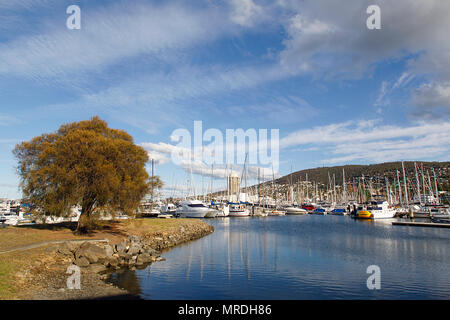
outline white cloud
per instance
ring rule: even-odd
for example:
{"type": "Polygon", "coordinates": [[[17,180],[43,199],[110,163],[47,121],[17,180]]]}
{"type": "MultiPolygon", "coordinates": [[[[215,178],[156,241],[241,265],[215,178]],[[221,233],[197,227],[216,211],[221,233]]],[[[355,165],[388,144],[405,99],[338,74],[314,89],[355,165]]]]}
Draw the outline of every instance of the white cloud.
{"type": "Polygon", "coordinates": [[[447,109],[447,113],[450,114],[450,82],[448,83],[438,83],[424,84],[420,87],[413,91],[413,100],[414,104],[423,109],[431,109],[443,107],[447,109]]]}
{"type": "MultiPolygon", "coordinates": [[[[217,179],[224,179],[228,175],[232,173],[236,174],[240,176],[242,174],[243,166],[231,164],[214,163],[212,166],[208,156],[212,151],[208,145],[203,146],[202,149],[203,153],[197,153],[194,148],[190,149],[170,144],[161,142],[157,143],[142,143],[141,145],[148,153],[150,158],[154,159],[160,164],[168,163],[173,153],[179,154],[183,153],[188,156],[181,160],[177,158],[177,161],[172,163],[184,169],[188,173],[196,174],[206,176],[212,176],[217,179]]],[[[248,165],[248,179],[256,179],[258,176],[258,167],[261,177],[263,173],[267,177],[273,174],[278,177],[280,173],[276,170],[273,172],[271,167],[265,167],[252,165],[248,165]]]]}
{"type": "Polygon", "coordinates": [[[387,161],[413,159],[425,159],[448,158],[450,151],[450,122],[432,123],[421,123],[405,127],[384,125],[375,120],[356,123],[348,122],[328,125],[302,130],[292,133],[281,140],[280,147],[284,149],[303,145],[319,147],[326,150],[330,157],[322,160],[323,163],[344,163],[352,161],[367,161],[373,163],[387,161]]]}
{"type": "Polygon", "coordinates": [[[254,25],[256,21],[262,19],[264,13],[262,7],[258,5],[252,0],[231,0],[232,10],[230,18],[234,23],[243,26],[250,26],[254,25]]]}

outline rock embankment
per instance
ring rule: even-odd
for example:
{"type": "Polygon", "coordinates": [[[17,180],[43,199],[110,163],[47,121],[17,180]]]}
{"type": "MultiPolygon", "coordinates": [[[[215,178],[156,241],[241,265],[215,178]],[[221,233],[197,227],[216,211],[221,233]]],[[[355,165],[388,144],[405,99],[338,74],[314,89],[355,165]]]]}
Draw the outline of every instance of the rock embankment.
{"type": "Polygon", "coordinates": [[[87,270],[96,273],[102,273],[117,270],[121,268],[144,268],[149,264],[155,261],[161,261],[165,259],[161,257],[161,251],[185,242],[197,239],[213,232],[214,228],[207,224],[188,224],[179,226],[166,231],[141,232],[139,236],[135,234],[130,235],[125,239],[117,244],[86,242],[79,243],[69,242],[65,242],[59,245],[57,252],[72,259],[72,263],[82,268],[88,268],[87,270]]]}
{"type": "Polygon", "coordinates": [[[72,259],[72,263],[82,268],[87,268],[87,270],[96,273],[100,273],[117,270],[121,268],[125,268],[146,267],[149,263],[162,260],[160,252],[154,249],[149,245],[144,242],[136,235],[132,235],[118,244],[112,245],[108,243],[102,243],[84,242],[80,244],[72,242],[65,242],[59,245],[57,252],[72,259]]]}
{"type": "Polygon", "coordinates": [[[198,239],[211,233],[215,230],[213,227],[205,223],[200,224],[190,224],[182,225],[177,228],[166,231],[152,232],[144,233],[142,236],[143,241],[156,250],[162,251],[164,250],[186,242],[198,239]]]}
{"type": "Polygon", "coordinates": [[[87,299],[98,298],[103,299],[126,298],[135,298],[135,296],[104,281],[109,273],[121,269],[126,269],[144,268],[152,262],[164,260],[161,256],[162,251],[182,243],[200,238],[213,232],[214,228],[201,220],[179,219],[166,219],[171,221],[162,222],[157,220],[139,221],[121,224],[120,229],[114,229],[113,237],[109,237],[105,232],[103,241],[91,240],[66,241],[46,248],[34,249],[43,253],[37,253],[29,268],[24,271],[16,272],[15,276],[19,299],[87,299]],[[75,290],[67,288],[68,267],[74,265],[80,267],[81,275],[81,289],[75,290]]]}

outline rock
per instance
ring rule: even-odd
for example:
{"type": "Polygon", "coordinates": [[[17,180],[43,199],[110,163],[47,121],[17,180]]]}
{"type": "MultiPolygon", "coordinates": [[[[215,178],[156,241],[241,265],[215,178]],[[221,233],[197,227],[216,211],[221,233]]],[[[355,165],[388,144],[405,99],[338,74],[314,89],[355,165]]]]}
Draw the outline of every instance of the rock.
{"type": "Polygon", "coordinates": [[[133,243],[128,250],[127,253],[132,256],[135,255],[137,255],[141,250],[141,246],[139,244],[135,243],[133,243]]]}
{"type": "Polygon", "coordinates": [[[159,256],[160,254],[160,252],[150,247],[146,247],[144,250],[144,253],[146,253],[152,256],[159,256]]]}
{"type": "Polygon", "coordinates": [[[80,245],[76,242],[66,241],[68,242],[65,242],[67,247],[70,251],[74,253],[78,248],[79,246],[80,245]]]}
{"type": "Polygon", "coordinates": [[[157,256],[156,261],[165,261],[166,259],[162,257],[158,257],[157,256]]]}
{"type": "Polygon", "coordinates": [[[109,257],[106,249],[102,247],[92,244],[88,245],[83,245],[78,248],[76,252],[76,257],[84,257],[88,259],[90,263],[98,263],[96,262],[103,263],[109,257]]]}
{"type": "Polygon", "coordinates": [[[130,235],[128,238],[128,240],[132,243],[140,243],[141,241],[139,237],[135,235],[130,235]]]}
{"type": "Polygon", "coordinates": [[[152,262],[152,258],[149,254],[145,253],[138,255],[136,262],[136,265],[140,266],[152,262]]]}
{"type": "Polygon", "coordinates": [[[73,252],[68,248],[67,242],[63,242],[65,243],[61,243],[58,248],[57,251],[59,253],[66,256],[73,256],[73,252]]]}
{"type": "Polygon", "coordinates": [[[131,255],[125,252],[119,252],[118,254],[120,259],[127,260],[129,260],[131,257],[131,255]]]}
{"type": "Polygon", "coordinates": [[[74,262],[77,266],[81,267],[85,267],[89,266],[90,263],[88,259],[84,257],[77,257],[74,262]]]}
{"type": "Polygon", "coordinates": [[[126,241],[123,241],[121,242],[115,246],[116,248],[117,253],[125,252],[126,251],[127,243],[126,241]]]}
{"type": "Polygon", "coordinates": [[[104,263],[108,264],[106,265],[114,268],[117,267],[119,264],[119,259],[117,257],[113,256],[108,258],[107,262],[104,263]]]}
{"type": "Polygon", "coordinates": [[[112,257],[114,253],[113,247],[112,246],[108,244],[109,245],[105,245],[104,249],[105,249],[106,256],[108,257],[112,257]]]}
{"type": "Polygon", "coordinates": [[[180,232],[184,233],[186,231],[184,227],[182,226],[180,226],[180,232]]]}
{"type": "Polygon", "coordinates": [[[88,270],[93,273],[97,273],[97,274],[106,272],[107,270],[107,269],[104,265],[100,264],[91,264],[90,266],[89,264],[88,270]]]}

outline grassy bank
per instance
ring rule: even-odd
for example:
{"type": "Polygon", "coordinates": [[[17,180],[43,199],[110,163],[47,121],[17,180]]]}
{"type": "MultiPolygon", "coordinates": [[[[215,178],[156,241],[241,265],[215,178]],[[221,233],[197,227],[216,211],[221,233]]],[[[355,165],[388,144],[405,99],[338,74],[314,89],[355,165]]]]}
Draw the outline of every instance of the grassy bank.
{"type": "Polygon", "coordinates": [[[105,239],[112,244],[118,243],[130,235],[137,235],[143,238],[157,250],[166,249],[181,243],[195,239],[210,233],[213,229],[204,222],[196,219],[138,219],[132,220],[102,222],[97,230],[87,235],[81,236],[73,234],[75,224],[62,224],[43,226],[10,227],[0,230],[0,299],[72,299],[105,296],[112,294],[119,294],[120,290],[115,290],[102,282],[97,275],[86,275],[83,290],[75,292],[64,292],[64,287],[67,276],[65,272],[71,261],[57,254],[55,241],[105,239]]]}

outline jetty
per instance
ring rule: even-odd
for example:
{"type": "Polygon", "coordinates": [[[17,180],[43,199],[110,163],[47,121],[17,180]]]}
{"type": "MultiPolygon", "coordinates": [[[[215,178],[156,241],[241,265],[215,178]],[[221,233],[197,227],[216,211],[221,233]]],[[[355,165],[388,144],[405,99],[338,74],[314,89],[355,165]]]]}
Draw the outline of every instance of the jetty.
{"type": "Polygon", "coordinates": [[[392,225],[408,226],[427,227],[446,228],[450,228],[450,223],[444,223],[424,222],[410,222],[396,221],[391,223],[393,224],[392,225]]]}

